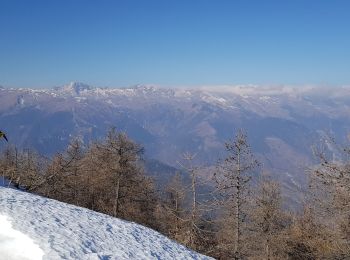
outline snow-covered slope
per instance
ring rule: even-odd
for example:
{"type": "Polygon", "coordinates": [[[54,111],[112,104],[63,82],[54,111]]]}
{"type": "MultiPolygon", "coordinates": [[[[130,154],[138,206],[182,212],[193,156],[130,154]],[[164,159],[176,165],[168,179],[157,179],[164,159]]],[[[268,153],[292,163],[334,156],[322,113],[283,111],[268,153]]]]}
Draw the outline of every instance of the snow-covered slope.
{"type": "Polygon", "coordinates": [[[0,259],[13,260],[19,260],[17,259],[26,260],[34,260],[41,259],[44,254],[41,248],[36,244],[34,242],[30,237],[24,234],[19,231],[14,229],[8,217],[1,214],[0,215],[0,259]]]}
{"type": "Polygon", "coordinates": [[[56,201],[8,188],[0,187],[0,259],[8,260],[41,259],[81,259],[166,259],[209,259],[211,258],[196,253],[173,241],[155,231],[140,225],[114,218],[82,208],[77,207],[56,201]]]}

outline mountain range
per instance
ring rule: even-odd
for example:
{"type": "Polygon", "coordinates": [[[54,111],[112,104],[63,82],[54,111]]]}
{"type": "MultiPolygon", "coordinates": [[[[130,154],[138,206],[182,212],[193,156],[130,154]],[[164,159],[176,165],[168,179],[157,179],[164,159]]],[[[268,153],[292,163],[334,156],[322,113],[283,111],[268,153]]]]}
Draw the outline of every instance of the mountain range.
{"type": "Polygon", "coordinates": [[[178,169],[183,152],[196,153],[196,163],[209,167],[215,165],[216,161],[225,155],[224,142],[232,138],[237,130],[241,128],[247,132],[248,138],[254,152],[262,164],[264,169],[282,180],[287,188],[295,191],[301,189],[307,179],[305,169],[314,163],[311,147],[330,135],[340,142],[345,142],[350,130],[350,87],[295,87],[281,86],[275,87],[265,86],[228,86],[200,87],[191,89],[181,88],[165,88],[147,85],[139,85],[127,88],[100,88],[74,82],[64,86],[48,89],[0,88],[0,128],[6,132],[11,143],[24,148],[34,148],[43,153],[49,155],[65,149],[71,138],[78,137],[86,143],[104,136],[109,127],[115,126],[118,130],[127,132],[130,137],[144,146],[146,158],[178,169]]]}

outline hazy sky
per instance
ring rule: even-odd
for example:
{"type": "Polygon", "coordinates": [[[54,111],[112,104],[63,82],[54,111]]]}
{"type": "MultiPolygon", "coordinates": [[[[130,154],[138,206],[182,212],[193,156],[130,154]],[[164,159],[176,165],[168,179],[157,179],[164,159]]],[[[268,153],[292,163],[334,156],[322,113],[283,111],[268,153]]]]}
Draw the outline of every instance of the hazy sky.
{"type": "Polygon", "coordinates": [[[170,86],[182,85],[252,84],[350,84],[350,1],[328,0],[194,0],[97,0],[93,1],[83,0],[0,0],[0,85],[31,87],[57,86],[73,81],[80,81],[99,86],[126,86],[136,84],[154,84],[170,86]]]}

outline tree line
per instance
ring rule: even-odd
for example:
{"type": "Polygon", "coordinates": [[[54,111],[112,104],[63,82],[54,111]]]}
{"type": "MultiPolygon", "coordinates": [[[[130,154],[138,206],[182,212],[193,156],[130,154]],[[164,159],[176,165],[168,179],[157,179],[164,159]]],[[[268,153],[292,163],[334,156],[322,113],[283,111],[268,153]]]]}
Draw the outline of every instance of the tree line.
{"type": "Polygon", "coordinates": [[[320,163],[308,171],[310,179],[309,190],[305,192],[305,199],[299,210],[293,211],[285,209],[280,183],[267,174],[262,173],[263,169],[253,154],[244,131],[238,131],[233,138],[225,143],[226,157],[219,160],[215,168],[209,173],[211,179],[203,179],[204,167],[195,163],[195,155],[187,153],[183,155],[181,166],[187,175],[186,182],[183,172],[176,172],[164,187],[157,187],[156,181],[146,173],[143,164],[144,149],[125,134],[112,128],[103,139],[94,141],[88,145],[84,145],[79,139],[73,139],[65,151],[50,158],[45,157],[32,150],[19,150],[15,147],[9,146],[0,154],[0,174],[9,181],[9,185],[50,198],[72,204],[145,225],[154,229],[196,251],[221,259],[350,259],[350,165],[349,161],[350,149],[344,146],[339,149],[343,156],[337,160],[330,160],[325,152],[319,148],[314,150],[320,163]]]}

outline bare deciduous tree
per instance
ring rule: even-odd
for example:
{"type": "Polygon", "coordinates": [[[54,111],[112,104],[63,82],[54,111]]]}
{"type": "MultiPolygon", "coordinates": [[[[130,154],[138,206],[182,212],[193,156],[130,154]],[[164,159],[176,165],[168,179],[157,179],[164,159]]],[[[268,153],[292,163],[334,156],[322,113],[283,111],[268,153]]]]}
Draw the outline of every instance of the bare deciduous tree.
{"type": "Polygon", "coordinates": [[[164,226],[163,230],[172,238],[180,242],[184,240],[182,235],[185,221],[186,213],[185,205],[186,193],[186,186],[184,182],[180,172],[177,172],[170,180],[165,189],[164,199],[163,205],[159,205],[165,208],[159,213],[163,227],[164,226]]]}
{"type": "Polygon", "coordinates": [[[225,143],[225,147],[227,152],[227,157],[218,163],[217,171],[214,174],[214,178],[216,182],[218,192],[226,214],[223,214],[224,220],[221,225],[222,230],[226,233],[225,238],[221,242],[221,248],[225,248],[233,252],[229,252],[230,256],[235,259],[240,259],[243,257],[242,246],[242,238],[243,228],[246,218],[246,208],[248,201],[249,184],[251,180],[253,172],[258,167],[258,161],[254,158],[247,140],[246,134],[240,129],[235,136],[234,139],[225,143]]]}
{"type": "Polygon", "coordinates": [[[321,143],[316,149],[314,146],[314,152],[319,161],[318,166],[314,167],[310,170],[310,192],[312,197],[313,209],[316,213],[318,221],[323,223],[329,232],[328,240],[332,245],[334,251],[340,256],[345,258],[350,257],[350,159],[350,147],[338,145],[333,138],[327,137],[325,141],[326,144],[321,143]],[[332,151],[327,151],[326,147],[332,147],[332,151]]]}
{"type": "Polygon", "coordinates": [[[257,190],[254,194],[251,212],[251,221],[253,233],[254,246],[258,249],[258,254],[266,260],[277,259],[283,255],[282,249],[283,239],[283,231],[287,226],[287,218],[282,209],[282,201],[280,184],[267,175],[263,175],[259,180],[257,190]],[[261,251],[265,253],[261,255],[261,251]]]}

